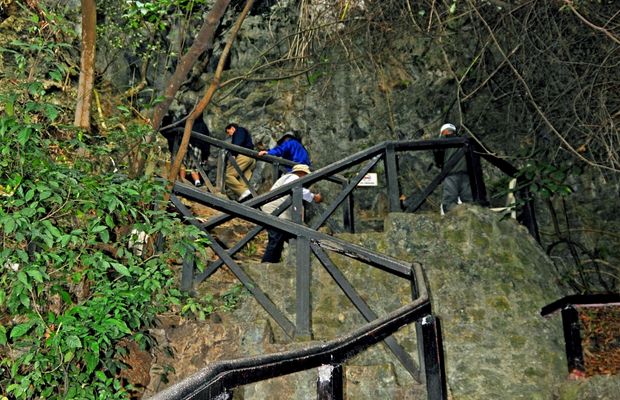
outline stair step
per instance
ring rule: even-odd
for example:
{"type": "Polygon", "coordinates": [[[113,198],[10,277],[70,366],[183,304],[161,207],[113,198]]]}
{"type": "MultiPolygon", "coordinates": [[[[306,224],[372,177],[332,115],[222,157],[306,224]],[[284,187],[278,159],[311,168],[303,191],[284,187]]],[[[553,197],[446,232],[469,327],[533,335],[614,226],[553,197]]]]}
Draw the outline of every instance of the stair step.
{"type": "MultiPolygon", "coordinates": [[[[410,383],[403,385],[399,383],[393,364],[389,363],[370,365],[345,365],[343,369],[344,375],[344,398],[352,400],[390,399],[411,400],[425,398],[425,390],[421,385],[410,383]]],[[[317,399],[317,380],[318,374],[317,370],[310,370],[243,386],[237,389],[233,398],[235,400],[261,400],[272,397],[273,393],[278,393],[278,398],[290,400],[296,400],[317,399]]]]}

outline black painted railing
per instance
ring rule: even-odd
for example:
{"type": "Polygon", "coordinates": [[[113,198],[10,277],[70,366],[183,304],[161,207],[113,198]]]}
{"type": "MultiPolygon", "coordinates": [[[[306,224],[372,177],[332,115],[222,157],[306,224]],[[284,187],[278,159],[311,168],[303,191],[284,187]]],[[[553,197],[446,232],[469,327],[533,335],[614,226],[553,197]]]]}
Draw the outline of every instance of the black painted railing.
{"type": "MultiPolygon", "coordinates": [[[[371,147],[315,171],[297,184],[307,186],[320,181],[336,183],[340,187],[332,191],[338,192],[321,216],[313,226],[317,229],[329,221],[338,208],[342,208],[343,222],[343,229],[348,232],[355,233],[354,204],[354,191],[367,173],[382,162],[384,168],[389,212],[415,212],[423,205],[461,158],[465,157],[468,167],[468,171],[474,202],[484,206],[489,205],[481,160],[484,160],[510,178],[516,179],[514,194],[521,210],[516,219],[524,225],[535,239],[540,242],[533,199],[529,189],[529,185],[518,169],[505,160],[487,152],[472,139],[463,137],[413,141],[387,141],[371,147]],[[449,160],[446,160],[444,167],[420,193],[402,193],[399,181],[399,157],[401,153],[444,150],[450,148],[460,148],[449,160]],[[352,178],[346,179],[340,173],[360,166],[352,178]],[[401,201],[403,195],[408,200],[401,201]]],[[[295,165],[292,161],[268,155],[259,156],[257,151],[251,150],[192,131],[192,139],[204,142],[225,152],[236,152],[273,165],[274,177],[287,166],[295,165]]],[[[212,219],[205,224],[205,228],[210,229],[229,220],[230,215],[224,215],[212,219]]],[[[225,166],[219,162],[216,174],[216,182],[224,182],[225,166]]],[[[257,197],[264,199],[252,189],[253,199],[245,204],[259,206],[269,201],[254,201],[257,197]]],[[[221,184],[216,186],[208,183],[211,192],[224,190],[221,184]]],[[[230,162],[235,166],[235,159],[230,157],[230,162]]],[[[244,238],[245,244],[252,238],[244,238]]],[[[202,172],[203,178],[207,175],[202,172]]]]}
{"type": "MultiPolygon", "coordinates": [[[[329,257],[330,252],[345,256],[409,281],[415,298],[422,283],[412,272],[411,265],[318,231],[342,206],[346,230],[355,232],[355,222],[353,218],[353,192],[368,172],[383,162],[390,212],[403,211],[416,212],[461,158],[466,158],[474,202],[484,205],[488,204],[481,164],[482,157],[511,177],[520,179],[518,171],[504,161],[479,150],[474,142],[466,138],[453,138],[421,141],[388,141],[372,147],[317,170],[289,184],[260,195],[254,192],[252,198],[242,203],[235,202],[182,183],[175,183],[171,200],[178,210],[193,224],[203,231],[218,259],[207,265],[203,272],[197,273],[194,262],[188,260],[184,263],[181,286],[185,290],[207,278],[225,264],[270,315],[289,337],[311,338],[310,294],[311,256],[315,257],[371,326],[381,321],[329,257]],[[265,228],[279,230],[294,238],[296,270],[296,305],[295,322],[290,321],[232,257],[265,228]],[[398,176],[398,154],[402,152],[442,150],[448,148],[460,148],[445,164],[443,169],[424,189],[421,195],[409,195],[410,201],[401,202],[401,194],[398,176]],[[330,192],[331,201],[309,226],[302,225],[302,188],[318,182],[330,182],[339,184],[339,189],[330,192]],[[211,230],[233,218],[241,218],[256,224],[240,241],[226,249],[211,235],[211,230]],[[181,202],[178,195],[223,212],[205,222],[198,221],[181,202]],[[272,216],[263,212],[258,207],[283,196],[291,196],[272,216]],[[289,205],[293,211],[292,221],[280,219],[276,216],[289,205]],[[348,180],[341,178],[340,173],[359,167],[348,180]]],[[[445,399],[445,386],[441,359],[433,359],[432,363],[425,363],[425,374],[393,337],[387,334],[381,337],[408,372],[420,383],[425,375],[428,384],[429,369],[439,368],[439,372],[432,373],[442,382],[433,385],[428,398],[445,399]]],[[[192,138],[204,141],[228,151],[232,151],[272,163],[276,169],[283,165],[294,165],[289,161],[268,156],[259,157],[256,152],[193,132],[192,138]]],[[[524,204],[519,218],[538,240],[534,209],[526,185],[517,185],[524,204]]],[[[219,375],[236,377],[230,381],[234,383],[244,380],[235,372],[219,372],[213,377],[210,372],[203,377],[219,382],[227,381],[219,375]]],[[[211,387],[217,387],[212,393],[221,393],[227,389],[202,382],[204,388],[195,393],[211,393],[211,387]]],[[[436,344],[442,341],[435,322],[433,322],[436,344]]],[[[435,321],[428,308],[422,319],[435,321]]],[[[262,366],[256,376],[270,376],[262,366]]],[[[419,358],[426,359],[426,354],[422,351],[419,358]]],[[[217,174],[224,173],[221,164],[217,174]]],[[[352,335],[348,340],[357,341],[352,335]]],[[[284,375],[291,371],[279,371],[284,375]]],[[[229,368],[238,368],[236,363],[229,368]]],[[[423,338],[417,342],[429,341],[423,338]]]]}
{"type": "Polygon", "coordinates": [[[410,272],[411,281],[418,284],[411,303],[401,307],[381,318],[376,319],[340,338],[298,350],[228,361],[222,361],[211,364],[193,375],[156,394],[151,400],[214,399],[231,399],[234,388],[251,383],[307,370],[318,368],[317,395],[318,400],[335,399],[343,399],[342,368],[343,363],[382,340],[386,340],[401,327],[416,322],[419,334],[418,346],[420,350],[421,362],[424,366],[423,376],[429,400],[447,400],[443,363],[442,345],[438,320],[431,315],[431,305],[424,279],[421,266],[409,264],[406,269],[410,272]]]}
{"type": "MultiPolygon", "coordinates": [[[[366,248],[326,234],[306,226],[259,211],[244,203],[233,203],[215,195],[203,192],[189,185],[176,183],[174,187],[174,194],[171,198],[178,210],[193,224],[204,231],[212,249],[221,261],[208,266],[212,274],[224,263],[289,337],[311,338],[311,307],[310,302],[311,254],[315,257],[326,270],[335,282],[366,320],[370,322],[377,319],[376,315],[338,268],[330,257],[330,253],[338,254],[386,272],[405,280],[411,285],[412,293],[417,294],[419,285],[424,283],[415,281],[410,264],[371,251],[366,248]],[[190,212],[178,199],[177,194],[233,215],[239,216],[262,227],[267,227],[285,232],[295,239],[296,257],[296,305],[295,322],[290,321],[282,311],[274,304],[260,287],[238,264],[231,256],[229,251],[223,248],[204,227],[202,223],[193,218],[190,212]]],[[[419,379],[419,369],[404,349],[392,338],[387,338],[386,345],[413,377],[419,379]]],[[[290,184],[280,188],[284,191],[293,190],[292,203],[301,204],[301,187],[290,184]]],[[[266,194],[250,201],[262,202],[272,198],[273,194],[266,194]]],[[[183,277],[190,271],[183,271],[183,277]]]]}

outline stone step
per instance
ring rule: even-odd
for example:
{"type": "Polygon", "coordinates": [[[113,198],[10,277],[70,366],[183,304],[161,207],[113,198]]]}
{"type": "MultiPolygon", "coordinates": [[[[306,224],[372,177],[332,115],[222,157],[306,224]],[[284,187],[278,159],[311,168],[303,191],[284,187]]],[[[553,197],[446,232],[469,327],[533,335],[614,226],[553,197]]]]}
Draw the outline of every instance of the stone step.
{"type": "MultiPolygon", "coordinates": [[[[369,365],[345,365],[343,369],[343,384],[344,398],[354,400],[396,399],[403,400],[426,399],[424,386],[412,384],[401,384],[398,379],[393,364],[388,363],[369,365]]],[[[238,388],[235,393],[233,399],[238,400],[261,400],[276,397],[280,399],[297,400],[317,399],[317,386],[318,370],[310,370],[264,381],[238,388]]]]}

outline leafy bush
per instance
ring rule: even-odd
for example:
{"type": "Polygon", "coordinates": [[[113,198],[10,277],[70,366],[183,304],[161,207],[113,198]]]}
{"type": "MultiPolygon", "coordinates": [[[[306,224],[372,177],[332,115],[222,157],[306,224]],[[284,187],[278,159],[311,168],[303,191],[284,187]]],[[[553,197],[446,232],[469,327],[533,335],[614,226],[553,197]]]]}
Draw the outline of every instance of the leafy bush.
{"type": "MultiPolygon", "coordinates": [[[[182,304],[183,296],[175,287],[174,273],[169,265],[183,257],[190,245],[188,237],[204,239],[200,232],[172,217],[158,201],[165,191],[162,183],[146,179],[130,180],[121,175],[109,173],[93,174],[87,158],[76,158],[84,144],[78,140],[57,141],[46,131],[58,112],[53,106],[34,102],[30,107],[20,104],[0,116],[0,324],[0,394],[15,399],[45,398],[52,399],[104,399],[127,398],[130,387],[123,387],[119,374],[122,365],[117,344],[122,339],[131,339],[144,348],[151,344],[146,330],[153,322],[156,314],[182,304]],[[151,238],[164,237],[166,243],[158,253],[143,241],[141,231],[151,238]]],[[[96,149],[89,148],[83,155],[96,153],[96,149]]]]}

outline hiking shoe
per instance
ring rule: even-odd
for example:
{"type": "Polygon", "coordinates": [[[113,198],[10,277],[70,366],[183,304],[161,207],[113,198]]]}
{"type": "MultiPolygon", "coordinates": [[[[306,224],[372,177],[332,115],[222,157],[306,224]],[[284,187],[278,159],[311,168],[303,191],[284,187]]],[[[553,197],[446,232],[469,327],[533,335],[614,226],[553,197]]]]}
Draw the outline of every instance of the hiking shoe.
{"type": "Polygon", "coordinates": [[[240,201],[240,202],[247,199],[247,198],[251,196],[251,192],[249,190],[245,190],[241,195],[240,197],[239,195],[238,201],[240,201]]]}

